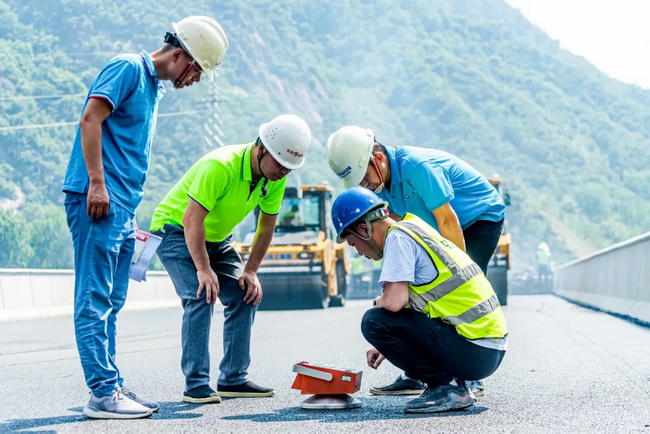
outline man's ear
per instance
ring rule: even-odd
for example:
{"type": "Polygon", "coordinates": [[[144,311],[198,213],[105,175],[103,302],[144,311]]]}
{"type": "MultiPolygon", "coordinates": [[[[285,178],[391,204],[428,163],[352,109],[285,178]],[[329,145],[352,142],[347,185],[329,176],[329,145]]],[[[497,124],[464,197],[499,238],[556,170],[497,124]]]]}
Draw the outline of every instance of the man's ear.
{"type": "Polygon", "coordinates": [[[368,225],[365,223],[359,223],[357,226],[356,231],[361,237],[366,238],[368,237],[368,225]]]}
{"type": "Polygon", "coordinates": [[[177,48],[173,51],[172,56],[172,58],[174,62],[178,62],[179,58],[184,54],[183,49],[179,48],[177,48]]]}

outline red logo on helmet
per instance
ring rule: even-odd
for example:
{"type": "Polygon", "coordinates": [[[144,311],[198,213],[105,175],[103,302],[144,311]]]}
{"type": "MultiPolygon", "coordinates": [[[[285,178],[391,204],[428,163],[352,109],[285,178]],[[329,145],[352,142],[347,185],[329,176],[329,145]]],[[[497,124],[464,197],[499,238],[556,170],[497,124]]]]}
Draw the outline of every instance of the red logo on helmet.
{"type": "Polygon", "coordinates": [[[298,158],[302,158],[304,154],[294,150],[287,148],[286,152],[293,156],[298,158]]]}

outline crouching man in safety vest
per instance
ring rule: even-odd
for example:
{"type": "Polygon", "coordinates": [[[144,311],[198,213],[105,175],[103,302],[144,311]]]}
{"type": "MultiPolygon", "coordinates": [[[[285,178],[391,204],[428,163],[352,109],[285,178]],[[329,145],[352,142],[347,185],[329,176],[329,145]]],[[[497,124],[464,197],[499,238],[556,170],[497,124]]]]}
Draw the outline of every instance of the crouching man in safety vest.
{"type": "Polygon", "coordinates": [[[406,413],[430,413],[464,408],[473,405],[476,399],[466,386],[466,381],[483,379],[495,372],[503,359],[507,345],[507,328],[504,316],[496,295],[479,267],[460,249],[444,238],[433,228],[415,215],[408,214],[399,222],[389,217],[386,203],[370,190],[360,187],[352,187],[341,194],[333,204],[332,218],[340,242],[345,241],[357,249],[359,254],[376,261],[384,258],[380,279],[384,293],[373,301],[375,307],[364,314],[361,326],[363,335],[373,347],[367,353],[367,364],[375,370],[386,358],[410,377],[424,382],[428,387],[419,397],[407,403],[405,409],[406,413]]]}
{"type": "Polygon", "coordinates": [[[222,397],[266,397],[274,395],[274,389],[259,386],[248,380],[251,330],[257,306],[262,299],[262,288],[257,277],[257,271],[272,239],[285,188],[288,173],[303,166],[306,154],[311,144],[311,132],[304,120],[294,115],[282,115],[261,126],[257,140],[249,144],[225,146],[208,153],[196,162],[171,190],[155,210],[150,229],[164,239],[156,252],[172,280],[184,310],[182,325],[182,370],[186,379],[183,401],[197,404],[218,403],[222,397]],[[214,304],[218,298],[224,306],[223,351],[216,391],[210,387],[209,337],[214,304]],[[261,210],[250,256],[245,266],[230,242],[232,231],[258,204],[261,210]]]}

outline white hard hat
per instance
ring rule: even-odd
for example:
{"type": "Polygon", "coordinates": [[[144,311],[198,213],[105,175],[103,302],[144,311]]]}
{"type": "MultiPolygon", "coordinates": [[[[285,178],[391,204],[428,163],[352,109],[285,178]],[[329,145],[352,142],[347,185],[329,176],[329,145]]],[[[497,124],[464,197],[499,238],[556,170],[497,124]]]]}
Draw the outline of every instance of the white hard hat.
{"type": "Polygon", "coordinates": [[[259,138],[265,147],[278,163],[287,168],[293,170],[298,169],[303,166],[306,154],[311,144],[311,132],[309,127],[304,120],[295,115],[289,114],[285,114],[277,117],[267,123],[262,124],[259,129],[259,138]]]}
{"type": "Polygon", "coordinates": [[[213,80],[214,71],[220,64],[229,46],[227,38],[223,30],[216,20],[206,16],[191,16],[172,24],[176,36],[182,47],[195,61],[205,74],[209,80],[213,80]]]}
{"type": "Polygon", "coordinates": [[[359,184],[365,175],[372,152],[375,141],[373,131],[356,126],[345,126],[329,136],[327,143],[327,153],[329,164],[331,168],[343,182],[346,189],[359,184]]]}

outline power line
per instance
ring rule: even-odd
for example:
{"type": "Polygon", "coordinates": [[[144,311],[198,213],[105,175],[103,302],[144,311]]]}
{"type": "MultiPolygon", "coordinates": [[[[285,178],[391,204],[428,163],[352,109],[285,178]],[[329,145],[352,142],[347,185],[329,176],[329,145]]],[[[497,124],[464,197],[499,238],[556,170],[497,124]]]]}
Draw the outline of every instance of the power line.
{"type": "Polygon", "coordinates": [[[5,97],[0,98],[0,101],[20,100],[35,99],[50,99],[70,97],[84,96],[87,93],[78,93],[74,94],[48,95],[25,96],[5,97]]]}
{"type": "Polygon", "coordinates": [[[0,127],[0,131],[9,131],[29,129],[46,128],[64,126],[79,124],[77,120],[76,122],[61,122],[44,124],[22,125],[16,126],[0,127]]]}
{"type": "Polygon", "coordinates": [[[191,110],[189,111],[185,111],[168,113],[160,114],[159,113],[158,118],[168,117],[181,116],[185,115],[201,113],[207,111],[205,110],[191,110]]]}
{"type": "MultiPolygon", "coordinates": [[[[31,129],[46,128],[66,126],[77,125],[78,121],[72,122],[61,122],[42,124],[21,125],[0,127],[0,131],[10,131],[31,129]]],[[[159,114],[158,118],[182,116],[200,113],[206,110],[191,110],[189,111],[184,111],[174,112],[159,114]]]]}

